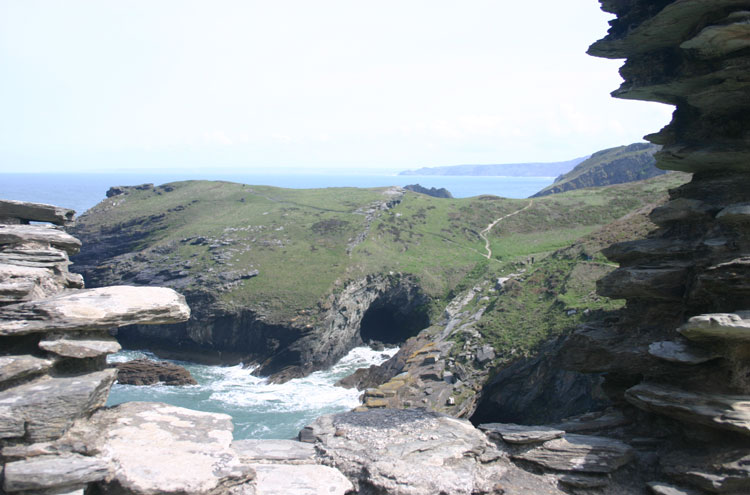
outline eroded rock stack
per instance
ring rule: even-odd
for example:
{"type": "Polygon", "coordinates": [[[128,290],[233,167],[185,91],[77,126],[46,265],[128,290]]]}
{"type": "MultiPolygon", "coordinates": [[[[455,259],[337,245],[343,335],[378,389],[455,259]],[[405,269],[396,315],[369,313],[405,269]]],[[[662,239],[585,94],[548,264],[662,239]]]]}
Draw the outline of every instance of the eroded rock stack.
{"type": "MultiPolygon", "coordinates": [[[[750,2],[738,0],[701,1],[600,0],[604,10],[617,15],[607,37],[591,46],[591,55],[627,59],[621,71],[625,83],[613,93],[615,97],[668,103],[676,107],[671,124],[646,139],[664,147],[655,155],[660,168],[694,173],[690,183],[671,191],[669,203],[652,211],[650,219],[660,227],[648,239],[615,244],[603,252],[621,267],[600,281],[597,291],[608,297],[628,299],[627,310],[616,324],[582,327],[567,341],[566,366],[577,371],[607,373],[605,387],[615,402],[635,406],[651,425],[661,421],[660,430],[673,454],[661,456],[663,478],[711,492],[750,492],[750,274],[750,2]]],[[[662,482],[656,482],[652,491],[665,494],[662,482]]]]}

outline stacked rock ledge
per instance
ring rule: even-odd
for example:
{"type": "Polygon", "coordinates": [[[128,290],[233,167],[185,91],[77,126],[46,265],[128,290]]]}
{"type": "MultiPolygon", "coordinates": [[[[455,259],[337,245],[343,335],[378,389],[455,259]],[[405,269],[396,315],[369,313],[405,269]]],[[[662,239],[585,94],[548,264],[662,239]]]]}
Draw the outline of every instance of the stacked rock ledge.
{"type": "Polygon", "coordinates": [[[624,80],[614,97],[667,103],[676,107],[671,124],[646,139],[663,147],[655,155],[657,168],[694,173],[691,182],[670,191],[670,201],[652,211],[649,218],[659,227],[643,240],[615,244],[602,252],[621,266],[598,283],[599,294],[627,299],[627,306],[615,323],[590,324],[574,332],[563,349],[565,367],[578,372],[607,372],[603,388],[611,400],[630,416],[639,418],[637,428],[661,439],[660,470],[648,486],[653,494],[745,492],[750,486],[750,473],[743,462],[750,449],[750,240],[750,74],[750,3],[742,0],[665,0],[600,0],[603,10],[615,14],[608,36],[590,46],[589,53],[595,56],[627,59],[620,72],[624,80]]]}

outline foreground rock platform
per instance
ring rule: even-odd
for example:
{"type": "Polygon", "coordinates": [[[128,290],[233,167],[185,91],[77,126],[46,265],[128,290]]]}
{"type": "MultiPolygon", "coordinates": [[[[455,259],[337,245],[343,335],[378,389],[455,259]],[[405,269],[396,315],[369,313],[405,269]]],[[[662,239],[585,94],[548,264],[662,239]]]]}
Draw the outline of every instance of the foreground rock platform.
{"type": "Polygon", "coordinates": [[[79,422],[68,432],[68,438],[80,441],[112,462],[113,474],[110,481],[101,485],[102,493],[123,493],[148,495],[165,494],[214,494],[248,482],[254,478],[254,471],[241,461],[236,452],[230,448],[233,428],[230,416],[200,412],[159,403],[132,402],[96,412],[88,421],[79,422]]]}
{"type": "Polygon", "coordinates": [[[404,410],[383,409],[330,415],[319,418],[309,427],[311,435],[316,439],[316,447],[324,463],[338,468],[356,485],[356,489],[364,493],[381,493],[410,495],[448,493],[454,494],[501,493],[499,484],[506,470],[501,463],[494,462],[500,458],[500,454],[481,432],[465,421],[418,409],[404,410]]]}

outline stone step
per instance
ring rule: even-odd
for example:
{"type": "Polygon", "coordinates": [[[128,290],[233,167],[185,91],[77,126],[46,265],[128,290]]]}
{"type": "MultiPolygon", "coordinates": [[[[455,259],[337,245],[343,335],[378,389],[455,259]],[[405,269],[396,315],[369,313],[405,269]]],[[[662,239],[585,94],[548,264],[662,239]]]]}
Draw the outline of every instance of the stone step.
{"type": "Polygon", "coordinates": [[[293,440],[264,440],[247,439],[233,441],[231,446],[238,454],[244,462],[267,463],[302,464],[311,464],[315,463],[315,449],[312,444],[293,440]]]}
{"type": "Polygon", "coordinates": [[[513,458],[531,462],[545,468],[562,471],[597,473],[611,473],[629,462],[634,457],[634,450],[628,445],[620,441],[606,437],[572,434],[568,434],[564,437],[548,441],[539,446],[522,453],[512,455],[513,458]]]}
{"type": "Polygon", "coordinates": [[[116,377],[116,370],[109,369],[102,371],[69,377],[55,377],[45,376],[35,380],[0,392],[0,431],[5,430],[3,417],[7,417],[12,421],[21,421],[25,428],[25,439],[31,442],[41,442],[56,439],[63,435],[75,420],[87,416],[106,403],[110,388],[116,377]]]}
{"type": "Polygon", "coordinates": [[[687,484],[712,493],[720,493],[743,494],[750,493],[750,451],[747,449],[707,447],[696,452],[690,453],[683,451],[678,451],[667,454],[660,461],[662,470],[667,476],[681,484],[687,484]]]}
{"type": "Polygon", "coordinates": [[[319,465],[254,464],[253,464],[249,465],[256,471],[256,478],[254,483],[255,495],[344,495],[348,493],[352,493],[353,485],[339,470],[331,467],[319,465]]]}
{"type": "Polygon", "coordinates": [[[3,485],[5,492],[11,493],[20,491],[38,493],[39,491],[54,490],[59,494],[63,490],[72,491],[85,488],[88,483],[97,482],[103,480],[111,474],[113,468],[107,460],[99,457],[88,457],[72,453],[63,455],[34,457],[22,460],[10,462],[5,465],[3,485]]]}
{"type": "Polygon", "coordinates": [[[709,220],[711,216],[712,207],[704,202],[696,199],[678,198],[670,201],[665,204],[654,209],[649,215],[650,220],[654,223],[661,226],[674,222],[686,222],[699,220],[704,221],[709,220]]]}
{"type": "Polygon", "coordinates": [[[686,422],[700,424],[715,428],[739,432],[745,435],[750,435],[750,396],[701,393],[684,391],[678,388],[662,385],[642,383],[627,390],[625,394],[626,400],[637,407],[652,412],[665,415],[686,422]]]}
{"type": "Polygon", "coordinates": [[[720,355],[710,351],[688,343],[680,341],[661,341],[650,344],[648,351],[650,355],[669,362],[694,365],[701,364],[721,357],[720,355]]]}
{"type": "Polygon", "coordinates": [[[700,315],[690,318],[687,323],[681,326],[678,330],[682,335],[692,340],[699,341],[750,341],[750,311],[738,311],[734,313],[717,313],[700,315]]]}
{"type": "Polygon", "coordinates": [[[0,314],[0,335],[14,335],[61,330],[106,330],[113,327],[136,324],[161,324],[182,322],[189,318],[190,312],[183,296],[169,288],[150,287],[113,286],[104,288],[75,290],[47,298],[14,305],[5,306],[0,314]]]}
{"type": "Polygon", "coordinates": [[[0,225],[0,246],[33,243],[38,243],[51,246],[65,251],[69,255],[74,255],[80,250],[81,244],[79,240],[60,229],[55,227],[42,225],[0,225]]]}
{"type": "Polygon", "coordinates": [[[19,219],[26,222],[31,221],[44,222],[48,222],[59,225],[65,225],[73,222],[75,213],[74,210],[48,204],[18,201],[14,200],[0,200],[0,217],[19,219]]]}
{"type": "Polygon", "coordinates": [[[601,251],[608,259],[617,263],[626,263],[646,259],[669,259],[685,257],[693,255],[697,246],[695,243],[690,243],[674,239],[656,238],[652,239],[644,239],[622,242],[610,245],[601,251]]]}
{"type": "Polygon", "coordinates": [[[565,434],[565,431],[544,426],[531,426],[514,424],[492,423],[488,423],[479,425],[479,429],[485,431],[490,438],[498,438],[507,443],[520,444],[539,443],[561,437],[565,434]]]}
{"type": "Polygon", "coordinates": [[[55,336],[47,336],[39,342],[39,348],[59,356],[79,359],[99,357],[118,352],[121,350],[121,346],[115,338],[107,334],[88,336],[84,339],[79,335],[55,336]]]}

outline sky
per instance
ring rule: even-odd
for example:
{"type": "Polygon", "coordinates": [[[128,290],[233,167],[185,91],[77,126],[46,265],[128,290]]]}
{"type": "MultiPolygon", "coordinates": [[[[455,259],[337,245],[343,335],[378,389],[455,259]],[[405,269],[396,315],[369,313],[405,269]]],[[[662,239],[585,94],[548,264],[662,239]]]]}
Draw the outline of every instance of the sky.
{"type": "Polygon", "coordinates": [[[672,106],[614,99],[608,95],[622,83],[617,71],[622,62],[586,56],[586,47],[606,34],[609,15],[600,11],[597,0],[539,0],[532,2],[485,0],[260,0],[144,0],[116,1],[0,0],[0,172],[183,170],[370,173],[459,164],[564,161],[610,147],[636,142],[670,121],[672,106]]]}

